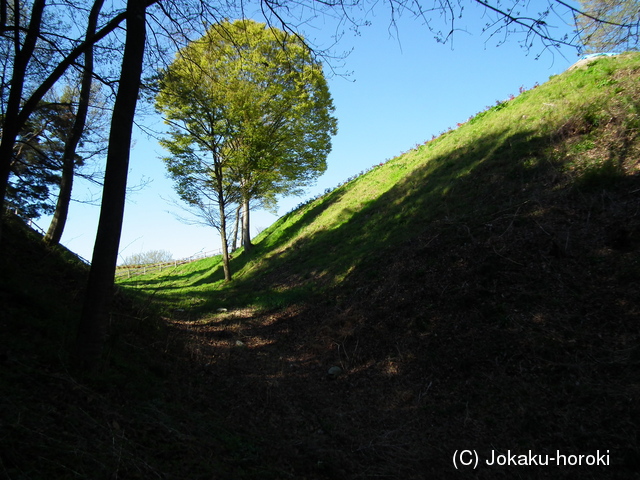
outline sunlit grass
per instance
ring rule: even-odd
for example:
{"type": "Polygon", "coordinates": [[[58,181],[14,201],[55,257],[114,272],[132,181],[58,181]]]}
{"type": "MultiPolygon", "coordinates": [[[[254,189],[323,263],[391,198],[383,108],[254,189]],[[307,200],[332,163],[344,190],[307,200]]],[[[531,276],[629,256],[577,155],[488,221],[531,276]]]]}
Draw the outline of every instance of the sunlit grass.
{"type": "Polygon", "coordinates": [[[223,282],[220,257],[206,259],[171,270],[121,281],[121,285],[148,293],[176,308],[194,308],[203,312],[222,306],[269,308],[285,305],[338,286],[356,267],[369,265],[373,273],[379,256],[393,255],[393,246],[409,240],[435,221],[448,222],[481,221],[495,212],[531,198],[542,179],[559,175],[578,189],[612,181],[625,170],[615,159],[620,140],[611,131],[610,125],[617,124],[616,135],[637,130],[640,92],[634,72],[640,68],[640,54],[598,59],[587,68],[566,72],[510,100],[491,107],[446,133],[382,164],[283,217],[258,236],[255,251],[248,255],[238,252],[230,263],[234,277],[231,283],[223,282]]]}

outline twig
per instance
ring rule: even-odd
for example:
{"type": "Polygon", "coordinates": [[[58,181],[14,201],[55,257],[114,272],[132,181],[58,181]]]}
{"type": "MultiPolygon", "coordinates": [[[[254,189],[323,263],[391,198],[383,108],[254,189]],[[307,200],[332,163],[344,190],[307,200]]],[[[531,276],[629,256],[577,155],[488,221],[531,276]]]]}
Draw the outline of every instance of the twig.
{"type": "Polygon", "coordinates": [[[525,265],[515,261],[503,255],[496,251],[495,246],[492,247],[495,254],[499,256],[519,266],[524,267],[525,265]]]}

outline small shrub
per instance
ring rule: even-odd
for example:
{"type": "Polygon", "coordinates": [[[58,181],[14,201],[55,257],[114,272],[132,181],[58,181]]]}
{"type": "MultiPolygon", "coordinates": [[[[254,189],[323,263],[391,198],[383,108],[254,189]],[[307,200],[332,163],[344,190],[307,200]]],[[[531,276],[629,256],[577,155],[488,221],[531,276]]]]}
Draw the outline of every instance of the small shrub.
{"type": "Polygon", "coordinates": [[[162,263],[169,262],[173,260],[173,255],[169,252],[165,250],[154,250],[142,253],[133,254],[125,258],[122,265],[145,265],[162,263]]]}

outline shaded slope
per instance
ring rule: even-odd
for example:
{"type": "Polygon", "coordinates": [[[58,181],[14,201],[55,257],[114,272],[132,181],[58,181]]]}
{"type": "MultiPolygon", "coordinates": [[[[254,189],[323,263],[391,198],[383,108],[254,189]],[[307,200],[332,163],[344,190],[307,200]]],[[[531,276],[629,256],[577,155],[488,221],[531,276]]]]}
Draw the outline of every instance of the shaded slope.
{"type": "Polygon", "coordinates": [[[293,213],[290,227],[299,233],[290,240],[270,243],[268,236],[264,245],[291,259],[291,264],[309,263],[308,259],[321,260],[315,252],[324,252],[327,256],[313,266],[339,279],[351,267],[367,262],[373,254],[377,263],[380,252],[413,237],[434,221],[491,220],[497,213],[508,214],[521,203],[537,201],[541,197],[560,196],[559,192],[592,187],[596,190],[628,174],[635,175],[637,155],[638,107],[637,77],[624,79],[628,73],[617,72],[620,80],[612,78],[613,72],[595,65],[592,70],[580,71],[561,77],[477,117],[457,130],[387,163],[313,204],[297,215],[315,217],[313,221],[297,222],[293,213]]]}
{"type": "Polygon", "coordinates": [[[150,313],[119,296],[103,372],[92,380],[81,380],[69,373],[65,357],[73,336],[86,270],[63,252],[45,248],[30,231],[19,228],[4,237],[0,273],[0,319],[4,334],[0,339],[0,476],[8,478],[448,478],[454,475],[451,461],[454,450],[475,448],[484,460],[493,452],[586,455],[608,451],[608,465],[587,467],[479,467],[473,478],[637,478],[640,468],[639,304],[640,188],[638,175],[639,85],[640,60],[635,56],[599,60],[588,68],[553,78],[550,82],[477,116],[460,128],[386,163],[281,219],[261,236],[255,254],[235,256],[236,281],[224,286],[215,258],[188,265],[168,275],[138,278],[128,283],[164,302],[168,332],[159,333],[150,313]],[[345,370],[335,378],[326,376],[331,365],[345,370]]]}
{"type": "Polygon", "coordinates": [[[607,467],[480,467],[473,478],[635,478],[640,472],[640,442],[638,436],[640,381],[640,307],[637,294],[640,281],[640,81],[640,59],[638,54],[598,60],[584,69],[572,71],[475,117],[460,128],[384,164],[287,216],[263,233],[252,256],[234,259],[237,277],[231,285],[222,285],[212,263],[197,274],[136,280],[137,286],[182,308],[171,320],[176,329],[189,337],[194,362],[202,365],[200,376],[234,398],[221,405],[229,421],[257,440],[261,463],[279,466],[281,478],[447,478],[453,475],[452,454],[461,448],[475,449],[485,459],[498,452],[578,455],[609,451],[607,467]],[[331,365],[339,365],[345,372],[333,381],[325,376],[331,365]],[[214,313],[217,306],[229,307],[228,313],[214,313]]]}
{"type": "Polygon", "coordinates": [[[637,155],[638,115],[637,55],[598,60],[587,69],[564,73],[541,86],[479,114],[456,130],[448,133],[380,166],[280,219],[257,239],[258,252],[252,256],[240,255],[234,259],[235,283],[230,286],[220,285],[221,275],[214,259],[190,267],[128,283],[142,285],[146,282],[176,291],[180,297],[188,296],[192,287],[200,287],[195,300],[207,306],[212,286],[216,293],[214,302],[238,297],[245,286],[253,292],[249,296],[240,295],[239,305],[251,301],[256,289],[275,294],[273,283],[281,284],[281,288],[307,286],[312,289],[337,285],[354,269],[376,263],[390,251],[428,228],[432,222],[489,221],[497,215],[513,214],[519,205],[536,203],[542,197],[562,202],[561,193],[581,192],[590,188],[597,194],[599,189],[624,178],[634,181],[637,155]]]}
{"type": "Polygon", "coordinates": [[[76,333],[88,268],[65,248],[45,246],[41,236],[13,217],[4,217],[0,266],[0,479],[77,479],[150,478],[181,479],[244,478],[242,459],[251,449],[251,444],[220,424],[220,415],[210,403],[216,393],[193,383],[182,358],[182,349],[146,304],[137,304],[118,292],[111,316],[103,369],[87,378],[77,374],[67,358],[76,333]]]}
{"type": "Polygon", "coordinates": [[[16,354],[26,347],[30,353],[33,346],[24,343],[36,343],[35,348],[39,350],[44,362],[55,362],[73,339],[75,317],[79,312],[79,303],[88,272],[88,267],[62,247],[48,248],[41,240],[41,236],[15,218],[4,219],[10,232],[3,240],[0,262],[0,301],[2,305],[0,317],[5,335],[0,337],[0,353],[6,358],[16,354]],[[20,317],[22,322],[14,321],[20,317]]]}

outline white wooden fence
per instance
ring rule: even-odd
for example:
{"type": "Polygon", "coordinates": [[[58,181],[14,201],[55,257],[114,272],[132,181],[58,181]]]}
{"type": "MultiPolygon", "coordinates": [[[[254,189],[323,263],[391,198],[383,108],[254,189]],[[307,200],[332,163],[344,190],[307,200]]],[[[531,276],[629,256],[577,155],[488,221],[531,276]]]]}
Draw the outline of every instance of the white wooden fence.
{"type": "MultiPolygon", "coordinates": [[[[198,253],[186,258],[156,264],[136,265],[131,265],[117,266],[115,276],[120,277],[127,276],[127,278],[138,275],[164,270],[205,258],[216,256],[222,254],[222,249],[198,253]]],[[[26,219],[25,223],[34,230],[44,236],[47,233],[31,219],[26,219]]],[[[90,262],[77,254],[76,254],[78,258],[90,266],[90,262]]]]}
{"type": "MultiPolygon", "coordinates": [[[[33,219],[23,219],[26,225],[44,237],[45,236],[47,232],[33,221],[33,219]]],[[[83,262],[88,265],[91,265],[91,262],[78,254],[74,252],[72,252],[77,258],[83,262]]]]}
{"type": "Polygon", "coordinates": [[[179,265],[190,263],[194,261],[223,254],[221,250],[213,250],[215,251],[204,252],[192,255],[192,256],[178,260],[176,260],[154,264],[138,265],[125,265],[116,267],[116,277],[121,277],[125,276],[130,279],[133,276],[146,274],[152,272],[165,270],[177,267],[179,265]]]}

